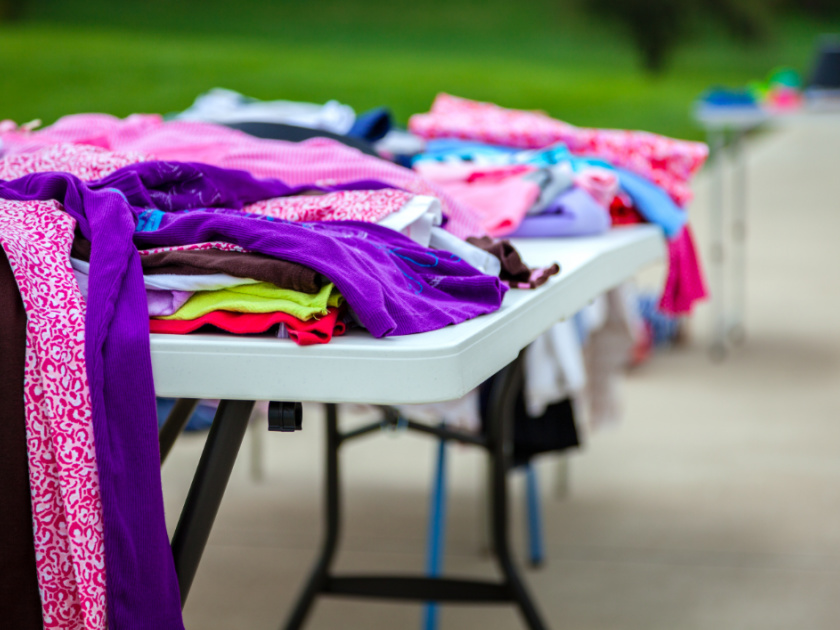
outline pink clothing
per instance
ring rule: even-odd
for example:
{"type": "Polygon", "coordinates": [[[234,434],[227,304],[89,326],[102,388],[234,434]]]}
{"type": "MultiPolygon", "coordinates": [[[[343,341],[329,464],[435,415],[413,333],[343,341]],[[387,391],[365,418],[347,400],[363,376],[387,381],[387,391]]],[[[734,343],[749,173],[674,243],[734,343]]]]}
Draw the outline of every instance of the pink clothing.
{"type": "Polygon", "coordinates": [[[307,195],[275,198],[257,202],[243,208],[243,211],[291,221],[353,220],[358,221],[375,222],[397,211],[405,205],[414,195],[395,189],[344,191],[321,195],[307,195]]]}
{"type": "Polygon", "coordinates": [[[662,312],[679,315],[690,313],[694,303],[708,296],[704,280],[699,264],[690,228],[687,224],[678,236],[668,241],[669,259],[669,269],[665,287],[660,301],[659,308],[662,312]]]}
{"type": "Polygon", "coordinates": [[[216,249],[222,251],[247,252],[251,251],[237,245],[231,243],[216,241],[185,245],[160,247],[142,250],[138,250],[138,254],[141,256],[171,251],[197,251],[211,249],[216,249]]]}
{"type": "Polygon", "coordinates": [[[600,205],[608,210],[619,191],[619,183],[618,178],[614,172],[603,168],[595,167],[591,167],[583,170],[575,176],[574,181],[575,185],[587,191],[595,200],[600,205]]]}
{"type": "MultiPolygon", "coordinates": [[[[245,211],[292,221],[351,220],[375,222],[400,209],[413,195],[395,188],[369,191],[344,191],[323,195],[283,197],[261,201],[244,208],[245,211]]],[[[13,154],[0,160],[0,180],[14,180],[30,173],[45,172],[66,172],[88,181],[100,179],[125,166],[153,159],[138,153],[118,153],[98,147],[83,144],[77,145],[64,143],[45,147],[32,152],[13,154]]]]}
{"type": "Polygon", "coordinates": [[[0,139],[5,155],[16,155],[59,143],[85,144],[121,152],[135,152],[164,160],[201,162],[227,168],[245,170],[257,177],[279,179],[290,185],[327,185],[365,180],[375,180],[412,193],[438,197],[449,220],[447,227],[453,234],[463,237],[482,234],[480,220],[470,209],[408,169],[368,155],[330,139],[316,138],[299,143],[255,138],[239,131],[208,123],[181,121],[164,122],[159,115],[137,114],[121,119],[103,114],[81,114],[63,117],[51,126],[35,132],[16,127],[11,121],[0,122],[0,139]]]}
{"type": "Polygon", "coordinates": [[[429,113],[411,116],[408,130],[424,138],[458,138],[526,149],[542,148],[560,142],[565,143],[571,152],[576,155],[599,158],[648,178],[666,190],[678,205],[684,207],[693,198],[688,183],[690,179],[700,168],[708,156],[708,147],[702,143],[677,140],[647,132],[582,128],[554,119],[543,113],[509,109],[493,104],[469,100],[440,93],[436,98],[429,113]]]}
{"type": "Polygon", "coordinates": [[[85,181],[93,181],[104,177],[125,166],[140,162],[147,161],[152,158],[135,153],[117,153],[91,146],[67,144],[58,144],[42,148],[34,152],[10,155],[0,160],[0,180],[14,180],[31,173],[50,172],[63,172],[72,174],[85,181]]]}
{"type": "Polygon", "coordinates": [[[85,361],[85,304],[68,262],[76,222],[55,202],[21,202],[4,200],[0,202],[0,242],[12,267],[28,317],[24,393],[28,458],[36,563],[45,629],[102,630],[106,627],[106,598],[103,518],[95,453],[91,403],[85,361]]]}
{"type": "Polygon", "coordinates": [[[491,166],[474,167],[469,165],[442,164],[435,162],[419,162],[415,168],[426,179],[435,183],[453,198],[472,209],[473,214],[480,217],[482,232],[494,237],[507,235],[517,228],[540,195],[540,187],[535,183],[523,179],[522,175],[534,171],[534,167],[524,165],[495,167],[491,166]]]}

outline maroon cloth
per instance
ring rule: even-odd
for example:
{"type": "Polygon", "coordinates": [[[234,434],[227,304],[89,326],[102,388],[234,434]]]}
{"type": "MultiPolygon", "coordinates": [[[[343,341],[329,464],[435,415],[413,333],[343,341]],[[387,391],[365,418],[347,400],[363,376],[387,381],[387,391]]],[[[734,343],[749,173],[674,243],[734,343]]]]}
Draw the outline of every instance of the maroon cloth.
{"type": "Polygon", "coordinates": [[[531,269],[522,261],[520,256],[509,240],[495,241],[489,237],[468,237],[467,242],[495,256],[501,263],[500,279],[512,288],[520,288],[533,289],[545,283],[550,276],[559,273],[560,267],[556,263],[546,268],[531,269]]]}
{"type": "MultiPolygon", "coordinates": [[[[321,275],[307,266],[257,253],[236,252],[209,249],[193,251],[170,251],[148,254],[141,257],[141,263],[144,275],[172,274],[177,275],[206,275],[223,273],[240,278],[249,278],[264,282],[268,282],[280,287],[310,294],[318,293],[323,285],[321,275]]],[[[90,242],[77,235],[73,242],[72,257],[86,261],[90,261],[90,242]]]]}
{"type": "Polygon", "coordinates": [[[144,275],[168,274],[185,275],[201,275],[224,273],[241,278],[250,278],[264,282],[268,282],[280,287],[310,294],[318,293],[322,285],[319,274],[310,268],[300,264],[270,257],[263,254],[225,251],[209,249],[194,251],[172,251],[155,253],[142,256],[141,261],[144,275]]]}
{"type": "Polygon", "coordinates": [[[43,626],[35,560],[25,425],[24,391],[24,368],[26,341],[26,315],[8,259],[0,247],[0,627],[18,630],[40,630],[43,626]]]}

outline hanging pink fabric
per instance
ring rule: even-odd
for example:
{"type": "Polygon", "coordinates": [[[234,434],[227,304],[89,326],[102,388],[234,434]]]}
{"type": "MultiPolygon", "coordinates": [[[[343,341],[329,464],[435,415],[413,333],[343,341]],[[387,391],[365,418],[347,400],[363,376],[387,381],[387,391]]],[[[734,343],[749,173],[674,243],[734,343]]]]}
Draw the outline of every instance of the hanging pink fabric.
{"type": "Polygon", "coordinates": [[[363,180],[374,180],[415,194],[434,196],[441,200],[444,213],[450,218],[446,228],[461,238],[483,235],[480,219],[473,211],[409,169],[365,154],[331,139],[317,138],[298,143],[255,138],[239,131],[208,123],[181,121],[164,122],[159,115],[135,114],[123,119],[103,114],[81,114],[63,117],[49,127],[36,131],[18,127],[11,121],[0,121],[0,140],[5,156],[29,152],[60,143],[84,144],[124,153],[137,153],[164,160],[201,162],[226,168],[244,170],[257,177],[279,179],[292,186],[311,184],[324,186],[363,180]]]}
{"type": "Polygon", "coordinates": [[[707,291],[695,248],[692,233],[687,224],[678,236],[668,241],[669,261],[669,269],[665,287],[660,301],[659,308],[662,312],[677,315],[690,313],[694,303],[707,297],[707,291]]]}
{"type": "Polygon", "coordinates": [[[95,454],[91,403],[87,381],[84,348],[85,305],[68,262],[76,222],[55,202],[20,202],[4,200],[0,202],[0,241],[14,272],[27,315],[27,339],[24,394],[36,564],[45,630],[104,630],[106,626],[106,602],[103,521],[95,454]]]}
{"type": "Polygon", "coordinates": [[[574,155],[599,158],[648,178],[666,190],[678,205],[684,207],[693,198],[688,182],[708,158],[708,147],[703,143],[678,140],[647,132],[577,127],[552,118],[541,112],[507,109],[494,104],[475,101],[440,93],[436,98],[429,113],[411,116],[408,130],[424,138],[458,138],[524,149],[539,149],[562,141],[574,155]]]}

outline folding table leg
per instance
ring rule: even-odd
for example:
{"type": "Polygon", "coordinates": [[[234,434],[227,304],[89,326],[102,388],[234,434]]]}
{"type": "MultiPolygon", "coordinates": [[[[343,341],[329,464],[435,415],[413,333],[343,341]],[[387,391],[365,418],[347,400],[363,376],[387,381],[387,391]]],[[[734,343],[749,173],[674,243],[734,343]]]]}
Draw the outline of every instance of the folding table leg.
{"type": "Polygon", "coordinates": [[[710,222],[711,243],[710,254],[712,325],[712,340],[710,351],[712,358],[718,360],[725,358],[727,351],[726,341],[727,321],[727,304],[725,275],[725,238],[724,217],[725,211],[724,186],[725,154],[724,156],[725,132],[721,128],[709,132],[709,140],[712,150],[712,166],[710,222]]]}
{"type": "Polygon", "coordinates": [[[172,541],[172,550],[179,582],[182,608],[185,603],[222,499],[254,406],[254,401],[234,401],[224,400],[220,403],[208,436],[177,526],[172,541]]]}
{"type": "Polygon", "coordinates": [[[183,431],[199,403],[199,399],[180,398],[176,400],[159,432],[160,457],[162,465],[174,445],[175,442],[183,431]]]}
{"type": "Polygon", "coordinates": [[[528,462],[525,466],[526,504],[526,516],[528,536],[529,562],[531,566],[536,568],[542,566],[545,559],[542,528],[542,514],[541,516],[539,485],[536,470],[532,462],[528,462]]]}
{"type": "Polygon", "coordinates": [[[507,474],[511,464],[513,445],[512,435],[515,397],[522,383],[522,361],[521,356],[501,371],[494,381],[489,412],[488,441],[491,454],[492,502],[491,506],[492,540],[493,550],[510,592],[518,607],[528,627],[532,630],[543,630],[547,628],[519,574],[513,561],[509,543],[508,521],[509,517],[507,474]]]}
{"type": "Polygon", "coordinates": [[[296,630],[302,626],[318,594],[323,591],[336,550],[340,531],[341,517],[340,508],[339,463],[338,457],[341,438],[338,428],[337,406],[333,404],[326,404],[326,454],[325,489],[325,533],[320,555],[313,567],[304,588],[284,626],[285,630],[296,630]]]}
{"type": "MultiPolygon", "coordinates": [[[[447,455],[446,440],[442,439],[438,443],[437,463],[432,493],[427,549],[426,575],[430,577],[438,577],[441,573],[443,565],[446,529],[447,486],[446,461],[447,455]]],[[[439,606],[437,602],[429,602],[424,605],[421,630],[437,630],[439,623],[439,606]]]]}
{"type": "Polygon", "coordinates": [[[284,626],[285,630],[298,630],[303,624],[317,595],[381,598],[412,601],[513,603],[517,606],[529,630],[542,630],[546,628],[512,560],[508,538],[508,516],[507,479],[512,452],[512,427],[515,398],[522,381],[522,366],[520,357],[501,372],[494,382],[487,434],[485,440],[438,428],[408,422],[406,427],[445,439],[452,439],[481,446],[490,451],[492,548],[504,577],[502,582],[390,575],[360,576],[335,576],[329,572],[337,546],[340,529],[340,498],[338,453],[342,441],[371,433],[379,427],[379,422],[342,435],[338,430],[337,411],[334,405],[327,405],[325,533],[321,550],[302,592],[284,626]]]}
{"type": "Polygon", "coordinates": [[[730,149],[734,166],[733,197],[731,234],[732,244],[732,302],[731,315],[727,331],[729,340],[736,344],[741,344],[745,339],[746,267],[746,249],[747,197],[748,177],[746,157],[743,144],[745,140],[745,132],[739,130],[734,133],[730,149]]]}

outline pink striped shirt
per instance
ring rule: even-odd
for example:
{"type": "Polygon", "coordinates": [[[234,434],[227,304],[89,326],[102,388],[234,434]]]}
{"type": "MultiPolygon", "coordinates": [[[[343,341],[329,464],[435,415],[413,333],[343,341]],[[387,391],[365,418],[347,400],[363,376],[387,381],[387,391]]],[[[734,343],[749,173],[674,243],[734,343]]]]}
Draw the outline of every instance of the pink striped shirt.
{"type": "Polygon", "coordinates": [[[245,170],[258,177],[279,179],[292,186],[309,184],[322,185],[338,184],[364,180],[376,180],[411,193],[434,196],[441,200],[444,212],[449,217],[448,230],[460,237],[484,234],[480,219],[471,208],[458,202],[434,184],[427,181],[409,169],[368,155],[330,139],[316,138],[299,143],[255,138],[239,131],[208,123],[181,121],[164,122],[159,115],[135,114],[123,119],[104,114],[80,114],[63,117],[49,127],[36,131],[20,128],[10,121],[0,122],[0,139],[5,156],[24,153],[59,143],[86,144],[120,152],[140,153],[164,160],[201,162],[227,168],[245,170]]]}

